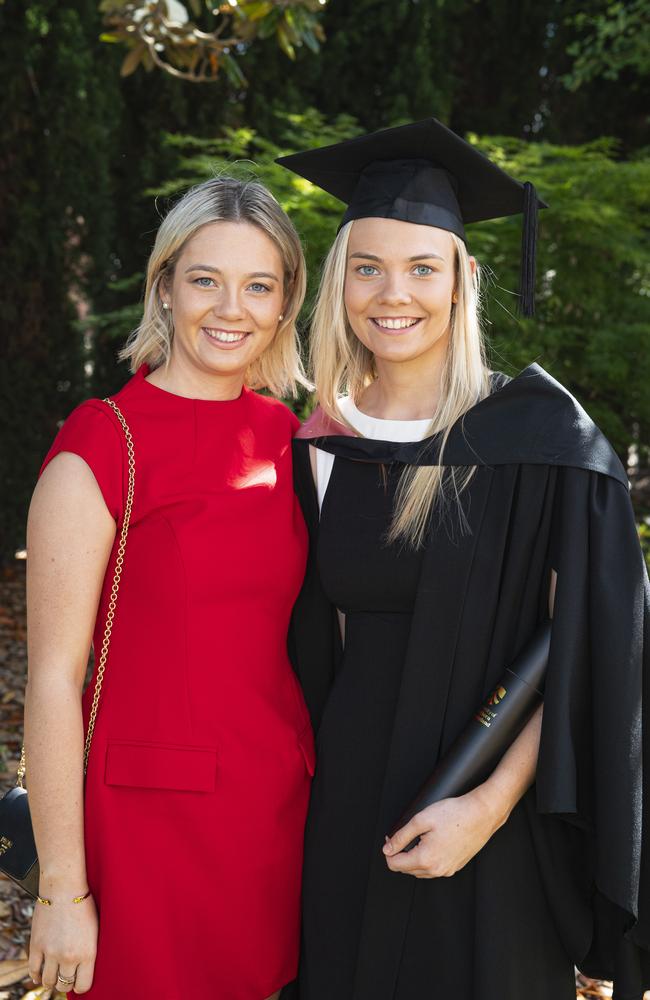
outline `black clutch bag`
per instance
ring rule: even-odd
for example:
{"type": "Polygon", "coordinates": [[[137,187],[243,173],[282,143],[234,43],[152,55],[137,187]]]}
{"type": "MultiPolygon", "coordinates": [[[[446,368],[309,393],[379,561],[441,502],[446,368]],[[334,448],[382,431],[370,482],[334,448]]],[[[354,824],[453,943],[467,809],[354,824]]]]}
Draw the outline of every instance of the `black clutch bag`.
{"type": "MultiPolygon", "coordinates": [[[[27,792],[23,785],[25,773],[25,749],[23,745],[17,776],[17,784],[0,799],[0,871],[17,883],[33,898],[38,898],[40,870],[30,813],[27,792]]],[[[103,400],[113,409],[121,423],[126,438],[128,457],[128,489],[111,593],[96,676],[95,686],[84,748],[84,776],[86,772],[110,641],[134,496],[135,468],[133,440],[127,424],[117,405],[110,398],[103,400]]]]}
{"type": "Polygon", "coordinates": [[[0,802],[0,870],[18,884],[34,898],[38,895],[39,873],[39,866],[29,810],[27,791],[19,785],[6,793],[0,802]]]}
{"type": "MultiPolygon", "coordinates": [[[[550,647],[551,621],[545,621],[536,631],[512,664],[508,667],[496,688],[478,708],[461,734],[438,764],[429,778],[391,832],[391,836],[426,807],[443,799],[463,795],[486,779],[529,720],[535,709],[543,699],[543,689],[550,647]]],[[[408,851],[420,841],[418,836],[404,850],[408,851]]]]}

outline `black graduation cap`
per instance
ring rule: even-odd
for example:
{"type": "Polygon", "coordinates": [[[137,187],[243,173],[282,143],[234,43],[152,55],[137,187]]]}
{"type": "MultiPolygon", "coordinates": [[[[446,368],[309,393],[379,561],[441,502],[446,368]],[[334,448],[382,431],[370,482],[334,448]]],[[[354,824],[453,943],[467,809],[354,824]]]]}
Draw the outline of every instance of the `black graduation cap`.
{"type": "Polygon", "coordinates": [[[538,208],[548,207],[537,195],[533,184],[516,181],[475,148],[433,117],[419,122],[379,131],[342,142],[278,158],[278,162],[348,204],[341,225],[358,218],[374,217],[395,219],[446,229],[465,239],[464,224],[520,213],[524,214],[520,287],[520,308],[524,315],[533,316],[538,208]]]}

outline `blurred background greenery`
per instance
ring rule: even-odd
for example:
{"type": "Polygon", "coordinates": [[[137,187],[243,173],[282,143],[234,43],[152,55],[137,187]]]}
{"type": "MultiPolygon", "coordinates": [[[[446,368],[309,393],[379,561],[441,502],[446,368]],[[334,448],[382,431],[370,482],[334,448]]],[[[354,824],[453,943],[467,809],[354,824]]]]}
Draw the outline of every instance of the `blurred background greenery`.
{"type": "Polygon", "coordinates": [[[272,164],[277,154],[434,114],[520,178],[532,180],[551,208],[540,216],[537,317],[523,322],[516,314],[519,218],[471,226],[469,245],[486,269],[486,325],[494,366],[511,374],[537,359],[576,394],[630,466],[642,533],[645,540],[650,442],[650,145],[650,26],[641,2],[614,3],[598,0],[234,0],[219,6],[205,0],[102,1],[0,0],[0,252],[2,264],[2,322],[1,557],[6,563],[23,546],[26,510],[39,465],[61,421],[81,399],[116,390],[129,376],[116,362],[116,351],[138,318],[143,272],[161,214],[182,188],[225,169],[261,177],[292,215],[306,244],[313,296],[320,264],[340,218],[339,203],[272,164]]]}

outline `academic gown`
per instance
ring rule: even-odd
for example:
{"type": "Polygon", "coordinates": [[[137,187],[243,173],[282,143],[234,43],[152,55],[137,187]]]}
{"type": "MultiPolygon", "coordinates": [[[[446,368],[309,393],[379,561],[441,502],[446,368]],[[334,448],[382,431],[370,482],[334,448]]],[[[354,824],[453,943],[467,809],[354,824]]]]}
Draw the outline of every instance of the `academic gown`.
{"type": "MultiPolygon", "coordinates": [[[[444,465],[477,467],[472,483],[462,496],[465,527],[447,514],[430,535],[423,560],[391,737],[368,878],[352,996],[335,1000],[392,1000],[417,909],[418,879],[389,871],[381,851],[384,838],[480,703],[547,613],[551,569],[558,575],[536,783],[495,836],[472,861],[476,1000],[510,1000],[508,971],[535,954],[534,941],[526,942],[527,912],[518,912],[510,860],[520,857],[523,837],[533,878],[542,883],[547,911],[568,956],[586,975],[615,980],[615,1000],[639,1000],[650,985],[650,854],[647,787],[649,738],[642,730],[642,710],[648,711],[649,586],[634,520],[625,471],[609,444],[574,398],[535,363],[514,379],[493,375],[491,394],[469,410],[451,431],[443,457],[444,465]],[[508,938],[516,931],[518,945],[510,949],[508,938]]],[[[289,648],[317,731],[342,655],[336,612],[325,596],[315,559],[319,514],[307,447],[310,442],[338,456],[377,463],[439,464],[440,437],[408,444],[361,439],[317,410],[293,444],[296,487],[310,532],[311,551],[306,578],[293,615],[289,648]]],[[[320,975],[313,965],[302,973],[301,1000],[309,1000],[308,984],[320,975]]],[[[417,990],[428,997],[435,988],[434,972],[417,990]]],[[[306,928],[314,901],[306,893],[302,904],[306,928]]],[[[545,970],[525,968],[532,984],[545,970]]],[[[307,829],[320,822],[312,808],[307,829]]],[[[344,838],[347,816],[337,817],[344,838]]],[[[296,983],[282,997],[299,995],[296,983]]],[[[531,938],[541,930],[530,921],[531,938]]],[[[321,950],[323,962],[337,960],[321,950]]],[[[432,956],[433,969],[445,956],[432,956]]],[[[328,866],[326,854],[315,863],[328,866]]]]}

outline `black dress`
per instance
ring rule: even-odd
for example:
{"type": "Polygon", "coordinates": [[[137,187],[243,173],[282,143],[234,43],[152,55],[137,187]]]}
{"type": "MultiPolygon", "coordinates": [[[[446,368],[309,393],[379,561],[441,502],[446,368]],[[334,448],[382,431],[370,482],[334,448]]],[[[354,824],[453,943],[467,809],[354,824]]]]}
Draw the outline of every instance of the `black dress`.
{"type": "MultiPolygon", "coordinates": [[[[341,663],[324,712],[318,735],[318,765],[307,832],[304,880],[304,943],[301,1000],[348,1000],[353,997],[371,856],[381,852],[382,840],[375,832],[422,562],[422,552],[385,542],[394,504],[394,492],[402,468],[336,458],[321,513],[317,558],[323,588],[331,603],[345,613],[345,644],[341,663]]],[[[510,873],[501,887],[498,869],[491,872],[495,894],[503,895],[504,923],[484,930],[472,904],[476,865],[475,861],[450,879],[417,880],[394,999],[411,1000],[423,996],[423,984],[430,983],[430,996],[469,1000],[495,996],[487,983],[475,984],[476,950],[485,952],[488,968],[497,965],[499,1000],[537,997],[552,1000],[575,1000],[573,965],[556,934],[530,856],[529,836],[523,835],[518,858],[509,858],[510,873]],[[511,949],[517,950],[516,925],[520,918],[533,925],[537,953],[528,957],[539,965],[518,961],[503,983],[504,964],[511,949]],[[510,919],[509,907],[516,907],[517,919],[510,919]]],[[[508,821],[513,828],[526,823],[523,812],[508,821]]],[[[489,850],[499,865],[498,843],[489,850]]],[[[411,877],[387,872],[387,877],[401,879],[411,877]]]]}
{"type": "Polygon", "coordinates": [[[303,902],[304,939],[299,980],[285,994],[303,1000],[414,1000],[443,997],[470,1000],[574,1000],[573,963],[591,976],[615,980],[614,1000],[639,1000],[650,981],[650,741],[641,716],[650,710],[650,592],[631,507],[625,472],[610,446],[575,400],[536,364],[512,380],[493,379],[493,392],[452,428],[445,452],[446,464],[476,467],[471,484],[461,497],[466,530],[435,520],[421,554],[384,545],[396,480],[405,465],[439,465],[438,438],[408,444],[357,437],[316,410],[294,444],[295,483],[310,535],[309,568],[291,620],[290,649],[317,733],[318,763],[307,830],[303,902]],[[477,856],[454,877],[423,880],[389,871],[381,849],[385,835],[541,621],[547,616],[551,569],[558,578],[536,782],[477,856]],[[307,444],[337,456],[320,519],[307,444]],[[345,650],[341,651],[336,606],[347,613],[345,650]]]}

